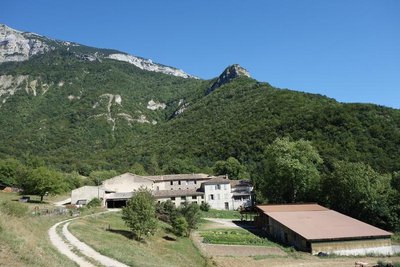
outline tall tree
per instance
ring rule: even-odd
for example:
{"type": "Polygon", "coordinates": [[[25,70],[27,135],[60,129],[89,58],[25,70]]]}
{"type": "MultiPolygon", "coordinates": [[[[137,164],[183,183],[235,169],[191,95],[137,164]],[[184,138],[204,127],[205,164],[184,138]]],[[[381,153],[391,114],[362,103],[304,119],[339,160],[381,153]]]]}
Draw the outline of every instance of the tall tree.
{"type": "Polygon", "coordinates": [[[291,141],[287,138],[277,138],[272,144],[267,147],[263,164],[264,172],[264,178],[255,182],[263,197],[274,203],[291,203],[301,201],[308,201],[316,199],[319,191],[320,175],[318,168],[323,162],[316,149],[312,146],[310,142],[303,140],[291,141]]]}
{"type": "Polygon", "coordinates": [[[369,165],[360,162],[356,163],[341,161],[337,161],[333,163],[333,171],[323,180],[323,193],[327,196],[329,205],[333,208],[349,215],[387,229],[394,229],[398,223],[398,219],[394,211],[395,206],[393,202],[395,193],[390,184],[391,180],[391,175],[382,175],[373,170],[369,165]]]}
{"type": "Polygon", "coordinates": [[[56,171],[49,169],[45,167],[40,167],[35,169],[27,175],[26,179],[19,181],[19,185],[23,190],[24,194],[31,194],[40,196],[40,201],[43,202],[43,197],[47,194],[56,194],[61,192],[67,188],[63,181],[61,174],[56,171]]]}
{"type": "Polygon", "coordinates": [[[16,185],[18,178],[19,173],[25,169],[25,165],[24,167],[18,160],[11,158],[9,158],[4,160],[0,160],[0,183],[4,184],[8,186],[12,186],[16,185]]]}
{"type": "Polygon", "coordinates": [[[126,207],[123,208],[122,213],[122,218],[126,224],[131,230],[134,236],[137,240],[141,240],[144,235],[154,234],[157,225],[156,214],[155,201],[150,191],[144,188],[140,188],[134,192],[134,196],[128,201],[126,207]]]}
{"type": "Polygon", "coordinates": [[[246,167],[241,164],[237,159],[233,157],[229,157],[226,161],[217,161],[214,166],[214,174],[219,175],[223,175],[227,174],[229,178],[234,179],[248,179],[250,175],[249,174],[246,169],[246,167]]]}

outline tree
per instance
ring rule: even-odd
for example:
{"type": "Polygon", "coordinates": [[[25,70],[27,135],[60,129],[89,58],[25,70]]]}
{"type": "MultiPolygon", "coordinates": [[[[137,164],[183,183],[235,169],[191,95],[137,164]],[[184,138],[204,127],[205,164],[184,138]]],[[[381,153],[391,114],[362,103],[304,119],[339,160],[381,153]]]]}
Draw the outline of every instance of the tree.
{"type": "Polygon", "coordinates": [[[119,174],[114,170],[103,170],[101,171],[92,171],[89,176],[90,182],[90,184],[97,185],[95,186],[101,185],[101,184],[103,181],[116,176],[119,174]]]}
{"type": "Polygon", "coordinates": [[[134,174],[139,175],[147,175],[147,171],[146,173],[144,166],[141,164],[137,162],[136,162],[130,167],[129,171],[134,174]]]}
{"type": "Polygon", "coordinates": [[[229,178],[234,179],[248,179],[250,175],[249,174],[246,169],[237,159],[233,157],[229,157],[226,161],[217,161],[214,166],[214,174],[217,175],[223,175],[227,174],[229,178]]]}
{"type": "Polygon", "coordinates": [[[179,215],[174,218],[171,223],[172,223],[173,232],[177,235],[180,236],[188,236],[189,234],[189,227],[188,223],[185,218],[181,215],[179,215]]]}
{"type": "Polygon", "coordinates": [[[256,186],[260,191],[262,196],[266,198],[271,202],[276,203],[292,203],[300,201],[308,201],[315,200],[318,196],[320,181],[320,175],[318,168],[323,162],[316,149],[312,146],[310,142],[303,140],[291,141],[287,138],[277,138],[273,143],[268,146],[264,155],[265,158],[263,162],[264,176],[262,180],[257,181],[256,186]]]}
{"type": "Polygon", "coordinates": [[[188,230],[189,232],[192,230],[197,228],[197,225],[200,220],[200,209],[198,204],[193,202],[191,203],[186,202],[180,207],[179,212],[186,220],[188,225],[188,230]]]}
{"type": "Polygon", "coordinates": [[[43,202],[43,197],[47,194],[55,194],[60,193],[67,187],[63,182],[61,174],[56,171],[49,169],[45,167],[40,167],[35,169],[26,176],[26,179],[19,181],[19,185],[23,190],[24,194],[31,194],[40,196],[40,201],[43,202]]]}
{"type": "Polygon", "coordinates": [[[157,226],[155,202],[150,190],[144,188],[140,188],[134,192],[134,196],[128,201],[126,207],[123,208],[122,213],[122,218],[126,224],[131,230],[136,240],[141,240],[143,235],[154,234],[157,226]]]}
{"type": "Polygon", "coordinates": [[[394,229],[398,223],[398,217],[395,213],[394,208],[398,208],[398,203],[394,202],[395,190],[392,189],[390,184],[392,176],[379,174],[368,165],[360,162],[356,163],[341,161],[337,161],[333,163],[333,171],[323,180],[323,192],[327,197],[328,203],[332,208],[354,217],[386,229],[394,229]]]}
{"type": "Polygon", "coordinates": [[[8,186],[12,186],[16,185],[18,177],[17,177],[19,174],[21,170],[25,169],[25,166],[21,164],[18,160],[11,158],[9,158],[4,160],[0,160],[0,183],[4,184],[8,186]]]}

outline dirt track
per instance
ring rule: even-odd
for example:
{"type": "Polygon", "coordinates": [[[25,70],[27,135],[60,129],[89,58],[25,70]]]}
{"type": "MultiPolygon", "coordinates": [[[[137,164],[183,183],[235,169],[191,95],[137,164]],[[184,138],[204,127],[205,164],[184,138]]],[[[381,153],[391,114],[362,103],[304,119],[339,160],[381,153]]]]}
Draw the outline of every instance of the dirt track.
{"type": "MultiPolygon", "coordinates": [[[[75,218],[63,221],[56,224],[51,227],[48,232],[50,239],[52,243],[61,253],[65,255],[80,266],[85,267],[96,267],[92,263],[87,260],[84,256],[78,255],[83,254],[87,257],[103,266],[122,267],[128,267],[128,266],[118,261],[103,255],[99,253],[84,243],[80,241],[74,236],[69,232],[68,227],[70,222],[80,218],[75,218]],[[57,227],[63,224],[62,237],[57,231],[57,227]],[[79,254],[74,251],[74,250],[78,250],[79,254]],[[63,240],[65,237],[66,241],[63,240]]],[[[93,214],[94,215],[101,214],[99,213],[93,214]]]]}

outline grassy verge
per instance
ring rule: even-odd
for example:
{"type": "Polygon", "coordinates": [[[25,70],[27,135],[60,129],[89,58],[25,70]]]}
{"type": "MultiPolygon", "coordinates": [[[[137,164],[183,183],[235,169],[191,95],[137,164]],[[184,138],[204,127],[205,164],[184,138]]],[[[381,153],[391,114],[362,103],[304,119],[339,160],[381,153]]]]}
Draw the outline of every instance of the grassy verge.
{"type": "Polygon", "coordinates": [[[242,229],[223,229],[219,230],[213,230],[203,231],[199,233],[203,238],[204,243],[216,244],[239,245],[248,245],[267,246],[272,247],[277,245],[273,242],[265,238],[262,238],[246,230],[242,229]]]}
{"type": "Polygon", "coordinates": [[[132,239],[129,230],[125,225],[121,217],[121,213],[108,213],[78,220],[71,223],[69,229],[77,238],[91,246],[96,250],[103,254],[116,259],[130,266],[207,266],[207,260],[202,257],[199,252],[190,239],[186,238],[177,238],[168,232],[168,225],[160,223],[159,229],[155,235],[147,238],[145,242],[139,242],[132,239]]]}
{"type": "Polygon", "coordinates": [[[29,203],[20,203],[14,200],[19,198],[18,194],[10,193],[6,193],[0,192],[0,200],[3,204],[0,208],[0,266],[50,266],[60,266],[71,267],[76,265],[64,256],[58,253],[49,240],[47,231],[52,225],[59,221],[68,218],[64,216],[31,216],[33,205],[29,203]]]}
{"type": "Polygon", "coordinates": [[[391,242],[392,240],[392,244],[396,245],[400,245],[400,232],[398,232],[394,233],[394,234],[391,239],[392,239],[391,242]]]}
{"type": "Polygon", "coordinates": [[[230,219],[240,219],[240,214],[238,211],[226,210],[217,210],[211,209],[207,212],[201,211],[201,217],[204,218],[213,218],[230,219]]]}

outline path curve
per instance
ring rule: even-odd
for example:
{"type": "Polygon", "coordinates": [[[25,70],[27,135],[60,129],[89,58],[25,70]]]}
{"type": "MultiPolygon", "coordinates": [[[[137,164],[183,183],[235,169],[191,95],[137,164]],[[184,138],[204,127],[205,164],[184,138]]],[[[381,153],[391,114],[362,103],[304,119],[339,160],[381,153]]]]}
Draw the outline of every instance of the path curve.
{"type": "MultiPolygon", "coordinates": [[[[52,243],[57,249],[59,251],[70,259],[75,262],[82,267],[96,267],[84,258],[80,256],[73,252],[73,248],[79,250],[79,252],[92,259],[104,266],[111,267],[128,267],[128,266],[116,260],[106,256],[102,255],[86,244],[77,239],[68,229],[70,222],[80,218],[75,218],[71,219],[68,219],[57,223],[50,228],[48,232],[50,239],[52,243]],[[56,228],[63,223],[63,227],[62,232],[67,242],[65,242],[61,236],[57,233],[56,228]]],[[[102,214],[107,212],[98,213],[85,216],[84,217],[102,214]]]]}

